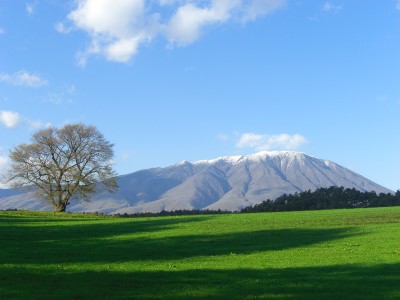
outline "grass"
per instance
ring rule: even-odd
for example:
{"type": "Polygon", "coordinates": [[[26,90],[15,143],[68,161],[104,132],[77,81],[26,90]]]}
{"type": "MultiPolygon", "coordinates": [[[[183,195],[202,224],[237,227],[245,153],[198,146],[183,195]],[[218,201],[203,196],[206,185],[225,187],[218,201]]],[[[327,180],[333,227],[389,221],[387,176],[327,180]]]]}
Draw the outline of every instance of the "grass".
{"type": "Polygon", "coordinates": [[[185,299],[189,298],[208,299],[400,299],[400,207],[385,208],[278,213],[161,217],[130,219],[89,215],[28,212],[0,212],[0,299],[185,299]]]}

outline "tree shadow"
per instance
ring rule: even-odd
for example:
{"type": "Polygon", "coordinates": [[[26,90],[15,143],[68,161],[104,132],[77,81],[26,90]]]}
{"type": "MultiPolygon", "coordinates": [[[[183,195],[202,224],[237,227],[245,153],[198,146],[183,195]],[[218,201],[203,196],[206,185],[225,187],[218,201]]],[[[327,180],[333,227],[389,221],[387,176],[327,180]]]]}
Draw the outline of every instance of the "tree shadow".
{"type": "Polygon", "coordinates": [[[171,227],[188,223],[205,221],[212,217],[201,215],[197,216],[177,217],[164,217],[157,218],[153,217],[133,218],[121,218],[105,216],[87,215],[73,215],[54,213],[47,215],[38,214],[40,215],[25,216],[0,214],[0,224],[1,228],[11,229],[20,227],[22,232],[17,232],[17,234],[24,234],[27,230],[31,229],[32,233],[39,233],[34,239],[46,238],[47,234],[51,234],[56,227],[61,232],[65,231],[66,235],[63,238],[74,238],[74,234],[68,235],[68,233],[80,232],[81,237],[107,237],[112,231],[121,232],[134,233],[146,231],[156,231],[171,227]]]}
{"type": "Polygon", "coordinates": [[[210,269],[204,270],[128,272],[106,271],[75,272],[59,270],[47,271],[27,268],[23,269],[0,267],[0,294],[1,298],[24,299],[171,299],[269,299],[273,298],[288,299],[400,299],[400,264],[383,264],[373,266],[364,266],[344,265],[320,267],[310,267],[275,269],[248,269],[218,270],[210,269]]]}
{"type": "Polygon", "coordinates": [[[163,299],[244,299],[267,298],[302,299],[399,299],[400,264],[369,266],[340,265],[336,266],[285,268],[262,268],[256,265],[254,269],[197,269],[182,270],[166,267],[164,271],[160,271],[167,262],[188,258],[238,254],[262,253],[304,247],[345,238],[357,234],[351,227],[306,229],[302,228],[282,229],[269,229],[216,234],[211,227],[209,232],[196,233],[196,223],[209,220],[214,216],[201,216],[137,219],[102,219],[89,221],[84,218],[71,222],[47,223],[48,219],[38,218],[36,222],[29,218],[3,218],[0,214],[0,298],[23,299],[163,299]],[[143,271],[128,269],[129,262],[144,263],[152,261],[156,270],[143,271]],[[113,267],[106,272],[108,263],[113,267]],[[190,231],[185,228],[194,224],[190,231]],[[119,263],[125,267],[118,270],[119,263]],[[172,231],[184,227],[183,231],[172,231]]]}
{"type": "Polygon", "coordinates": [[[103,219],[98,224],[94,221],[56,224],[27,223],[29,227],[17,222],[11,222],[0,224],[0,258],[3,263],[16,264],[40,263],[47,264],[54,263],[58,264],[65,263],[89,262],[94,263],[114,263],[134,261],[156,261],[180,259],[202,256],[212,256],[236,254],[247,254],[296,248],[344,238],[352,235],[352,229],[348,227],[331,229],[272,229],[214,234],[211,229],[209,233],[195,233],[195,229],[183,231],[186,235],[180,235],[176,233],[168,234],[169,230],[195,222],[206,221],[213,216],[193,216],[181,218],[158,218],[129,220],[125,219],[114,219],[109,222],[103,219]]]}

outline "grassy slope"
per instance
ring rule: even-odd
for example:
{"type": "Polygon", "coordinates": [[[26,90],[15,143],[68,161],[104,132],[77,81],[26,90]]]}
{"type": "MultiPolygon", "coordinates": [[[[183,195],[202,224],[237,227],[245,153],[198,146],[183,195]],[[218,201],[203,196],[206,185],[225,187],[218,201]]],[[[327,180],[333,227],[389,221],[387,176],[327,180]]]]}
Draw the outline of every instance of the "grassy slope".
{"type": "Polygon", "coordinates": [[[172,299],[201,298],[224,298],[257,299],[261,298],[326,299],[400,299],[400,207],[390,208],[278,213],[145,218],[141,219],[125,219],[76,215],[57,215],[49,213],[15,212],[0,212],[0,298],[94,298],[99,299],[122,298],[168,298],[172,299]]]}

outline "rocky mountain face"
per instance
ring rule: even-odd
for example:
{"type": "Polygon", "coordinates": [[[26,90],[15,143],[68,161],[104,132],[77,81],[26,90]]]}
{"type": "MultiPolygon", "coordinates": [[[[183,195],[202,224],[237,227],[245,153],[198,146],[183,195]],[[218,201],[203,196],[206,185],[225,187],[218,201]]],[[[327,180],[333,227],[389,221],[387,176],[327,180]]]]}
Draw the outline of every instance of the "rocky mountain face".
{"type": "MultiPolygon", "coordinates": [[[[165,168],[156,168],[139,171],[131,174],[120,176],[118,180],[119,190],[112,194],[100,191],[92,197],[91,202],[77,201],[72,203],[66,210],[76,212],[100,212],[108,214],[170,211],[184,209],[204,209],[236,211],[267,199],[274,199],[285,193],[287,194],[331,186],[342,186],[346,188],[355,188],[361,191],[374,191],[378,193],[388,193],[393,192],[335,163],[310,156],[303,153],[283,151],[285,152],[261,152],[246,156],[228,156],[215,159],[192,162],[185,161],[165,168]]],[[[33,194],[15,190],[0,190],[0,209],[20,209],[53,210],[48,203],[34,199],[33,194]]]]}

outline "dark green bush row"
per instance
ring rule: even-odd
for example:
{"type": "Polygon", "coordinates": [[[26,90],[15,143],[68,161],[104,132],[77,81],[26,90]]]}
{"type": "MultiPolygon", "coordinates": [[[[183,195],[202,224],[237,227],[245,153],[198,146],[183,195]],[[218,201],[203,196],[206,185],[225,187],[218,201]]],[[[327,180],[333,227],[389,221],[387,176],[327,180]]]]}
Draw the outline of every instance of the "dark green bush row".
{"type": "Polygon", "coordinates": [[[185,210],[163,211],[157,213],[147,212],[131,214],[123,213],[125,214],[117,214],[114,216],[123,217],[143,217],[162,216],[170,216],[191,215],[197,215],[218,214],[229,214],[234,213],[230,211],[220,210],[186,210],[185,208],[185,210]]]}
{"type": "Polygon", "coordinates": [[[335,187],[333,186],[329,188],[320,188],[313,192],[309,191],[302,192],[289,195],[285,194],[279,197],[275,200],[267,200],[253,206],[247,207],[242,210],[242,212],[265,212],[288,211],[313,210],[348,208],[356,208],[379,207],[396,206],[400,206],[400,190],[394,194],[388,193],[387,194],[383,193],[377,194],[374,192],[362,192],[352,188],[352,189],[341,187],[335,187]]]}

